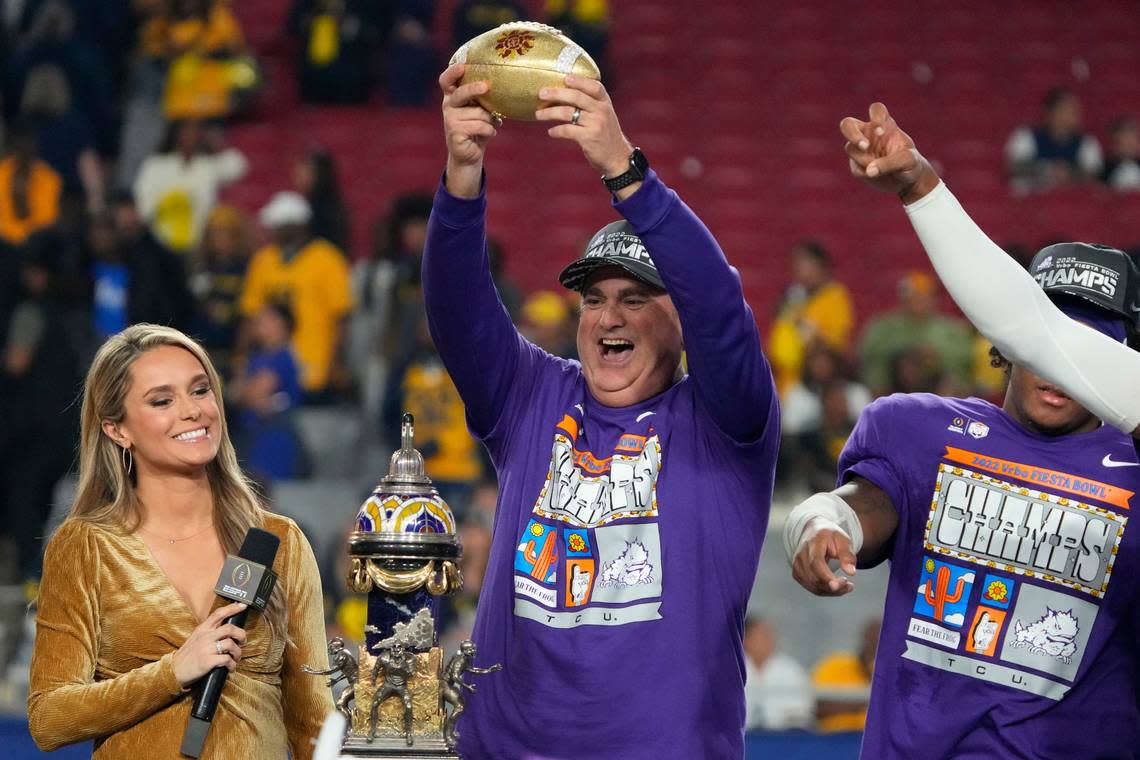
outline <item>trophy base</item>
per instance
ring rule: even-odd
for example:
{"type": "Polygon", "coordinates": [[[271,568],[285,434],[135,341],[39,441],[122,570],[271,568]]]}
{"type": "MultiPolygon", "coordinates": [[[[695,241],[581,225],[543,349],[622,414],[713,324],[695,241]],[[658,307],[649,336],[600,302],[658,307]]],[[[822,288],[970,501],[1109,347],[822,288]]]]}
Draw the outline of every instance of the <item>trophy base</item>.
{"type": "Polygon", "coordinates": [[[408,746],[402,737],[378,737],[370,743],[362,736],[349,734],[345,739],[341,752],[341,757],[396,758],[403,760],[460,760],[460,755],[449,749],[441,738],[416,736],[414,746],[408,746]]]}

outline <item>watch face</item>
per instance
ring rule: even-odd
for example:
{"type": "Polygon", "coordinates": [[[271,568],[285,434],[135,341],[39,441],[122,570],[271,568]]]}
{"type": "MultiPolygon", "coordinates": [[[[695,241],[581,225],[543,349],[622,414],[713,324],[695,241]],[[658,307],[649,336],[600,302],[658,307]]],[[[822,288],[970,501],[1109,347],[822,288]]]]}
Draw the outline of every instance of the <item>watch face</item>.
{"type": "Polygon", "coordinates": [[[643,175],[649,169],[649,164],[647,159],[639,148],[635,148],[630,158],[630,162],[632,166],[643,175]]]}
{"type": "Polygon", "coordinates": [[[610,178],[602,177],[602,181],[611,192],[615,192],[620,189],[643,179],[646,175],[649,165],[647,160],[639,148],[635,148],[629,159],[629,169],[617,176],[610,178]]]}

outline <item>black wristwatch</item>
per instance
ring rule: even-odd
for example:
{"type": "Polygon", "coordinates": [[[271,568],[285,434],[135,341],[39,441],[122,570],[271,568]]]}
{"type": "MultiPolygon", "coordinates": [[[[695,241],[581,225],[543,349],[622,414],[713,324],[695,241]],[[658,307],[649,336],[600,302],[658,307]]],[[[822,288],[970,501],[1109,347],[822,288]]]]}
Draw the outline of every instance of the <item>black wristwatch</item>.
{"type": "Polygon", "coordinates": [[[602,177],[602,181],[611,193],[615,193],[619,190],[644,179],[649,168],[648,161],[640,149],[635,147],[629,158],[629,168],[623,173],[612,178],[602,177]]]}

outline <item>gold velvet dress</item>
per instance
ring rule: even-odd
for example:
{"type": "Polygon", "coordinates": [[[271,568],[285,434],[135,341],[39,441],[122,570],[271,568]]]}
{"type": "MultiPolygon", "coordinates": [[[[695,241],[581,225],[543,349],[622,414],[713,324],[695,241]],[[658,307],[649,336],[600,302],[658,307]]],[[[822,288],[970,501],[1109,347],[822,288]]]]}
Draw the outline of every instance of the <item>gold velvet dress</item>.
{"type": "MultiPolygon", "coordinates": [[[[80,520],[67,520],[48,543],[38,605],[37,630],[30,672],[29,718],[31,734],[41,749],[51,750],[70,743],[94,740],[93,758],[180,759],[179,747],[192,703],[191,692],[180,687],[172,668],[172,656],[199,623],[139,536],[121,534],[80,520]]],[[[273,568],[280,575],[275,593],[285,593],[290,644],[273,637],[261,614],[251,614],[246,628],[248,636],[238,668],[229,675],[201,756],[202,760],[280,760],[290,753],[296,760],[310,759],[320,726],[334,706],[324,678],[301,673],[301,665],[327,668],[319,572],[311,547],[293,520],[268,513],[263,527],[282,540],[273,568]]]]}

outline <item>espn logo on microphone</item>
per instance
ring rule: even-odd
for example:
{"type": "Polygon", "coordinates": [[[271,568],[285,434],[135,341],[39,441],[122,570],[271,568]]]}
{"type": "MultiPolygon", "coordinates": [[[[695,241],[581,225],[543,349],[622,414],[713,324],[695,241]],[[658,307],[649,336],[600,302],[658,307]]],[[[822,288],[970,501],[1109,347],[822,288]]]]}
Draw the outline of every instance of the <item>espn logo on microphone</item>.
{"type": "Polygon", "coordinates": [[[232,601],[245,603],[259,610],[264,610],[276,581],[275,573],[261,564],[236,556],[228,555],[215,588],[216,594],[232,601]]]}

